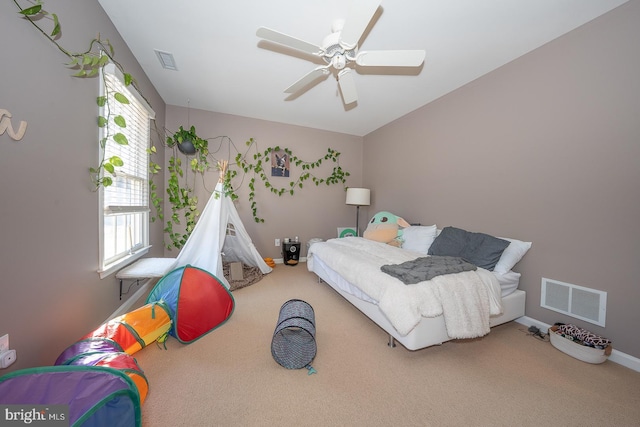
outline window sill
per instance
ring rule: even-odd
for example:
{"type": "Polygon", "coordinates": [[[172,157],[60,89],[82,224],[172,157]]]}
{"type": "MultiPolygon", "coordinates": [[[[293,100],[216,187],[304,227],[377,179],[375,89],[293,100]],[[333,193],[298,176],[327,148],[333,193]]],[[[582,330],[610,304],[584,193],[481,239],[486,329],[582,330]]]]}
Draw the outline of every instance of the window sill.
{"type": "Polygon", "coordinates": [[[108,276],[114,273],[137,260],[142,257],[148,253],[151,246],[148,246],[138,250],[134,253],[123,258],[111,264],[107,265],[102,269],[97,271],[100,276],[100,279],[103,279],[108,276]]]}

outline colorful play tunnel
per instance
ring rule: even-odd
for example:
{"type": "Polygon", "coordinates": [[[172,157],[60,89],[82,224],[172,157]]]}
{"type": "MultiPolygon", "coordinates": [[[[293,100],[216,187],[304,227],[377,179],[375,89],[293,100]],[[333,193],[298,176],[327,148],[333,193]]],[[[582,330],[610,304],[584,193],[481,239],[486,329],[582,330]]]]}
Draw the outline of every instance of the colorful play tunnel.
{"type": "MultiPolygon", "coordinates": [[[[82,426],[93,427],[137,427],[141,425],[140,399],[138,389],[130,377],[118,370],[96,366],[49,366],[15,371],[0,378],[0,402],[4,405],[17,405],[33,407],[38,416],[48,416],[65,417],[66,425],[74,427],[82,426]]],[[[34,421],[32,425],[42,425],[43,423],[34,421]]],[[[18,420],[15,424],[28,424],[18,420]]]]}
{"type": "Polygon", "coordinates": [[[141,405],[143,404],[148,393],[148,381],[142,370],[133,356],[123,352],[87,352],[83,353],[79,353],[59,364],[73,366],[100,366],[115,369],[127,375],[133,382],[137,388],[141,405]]]}
{"type": "Polygon", "coordinates": [[[113,319],[105,323],[95,330],[82,338],[82,340],[91,339],[108,339],[118,344],[122,349],[122,351],[128,354],[133,354],[149,344],[154,342],[169,332],[172,322],[168,306],[163,301],[153,301],[135,310],[113,319]]]}
{"type": "Polygon", "coordinates": [[[147,303],[155,301],[162,301],[168,306],[173,322],[170,334],[183,343],[191,343],[220,326],[228,320],[234,311],[235,303],[232,295],[223,283],[212,274],[204,270],[191,266],[184,266],[176,269],[165,275],[156,285],[147,298],[147,303]]]}
{"type": "Polygon", "coordinates": [[[164,342],[169,333],[183,343],[189,343],[200,338],[226,322],[234,311],[235,303],[232,295],[223,283],[207,271],[191,266],[185,266],[173,270],[158,281],[143,306],[106,322],[65,349],[55,361],[55,366],[26,369],[8,374],[0,378],[0,404],[59,405],[69,405],[69,426],[118,427],[141,426],[140,406],[146,399],[149,389],[147,379],[133,355],[138,351],[154,342],[164,342]]]}
{"type": "Polygon", "coordinates": [[[149,344],[154,342],[167,334],[172,323],[168,308],[162,301],[147,304],[137,309],[108,321],[63,351],[56,361],[55,365],[102,366],[118,370],[130,377],[138,389],[141,405],[145,401],[148,391],[148,380],[132,355],[149,344]]]}

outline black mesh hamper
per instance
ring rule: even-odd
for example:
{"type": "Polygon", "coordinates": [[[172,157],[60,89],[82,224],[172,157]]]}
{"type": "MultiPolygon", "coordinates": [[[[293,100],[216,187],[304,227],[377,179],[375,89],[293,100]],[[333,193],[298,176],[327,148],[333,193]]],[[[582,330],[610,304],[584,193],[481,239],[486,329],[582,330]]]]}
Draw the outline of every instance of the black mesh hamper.
{"type": "Polygon", "coordinates": [[[315,357],[317,349],[315,339],[315,318],[313,308],[307,302],[297,299],[293,299],[284,303],[281,308],[279,314],[278,322],[272,339],[271,350],[273,357],[278,364],[288,369],[299,369],[305,367],[310,368],[310,364],[315,357]]]}

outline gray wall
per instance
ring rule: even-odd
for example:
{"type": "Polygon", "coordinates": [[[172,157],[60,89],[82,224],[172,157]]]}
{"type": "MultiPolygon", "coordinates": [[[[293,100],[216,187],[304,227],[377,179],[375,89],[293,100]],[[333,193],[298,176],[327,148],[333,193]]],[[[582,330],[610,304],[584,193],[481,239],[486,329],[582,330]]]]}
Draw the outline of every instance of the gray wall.
{"type": "MultiPolygon", "coordinates": [[[[20,142],[13,141],[7,134],[0,135],[0,236],[2,248],[0,263],[0,335],[9,334],[11,347],[17,350],[17,362],[0,375],[15,369],[52,364],[63,349],[99,325],[120,306],[118,284],[113,276],[100,280],[98,273],[98,193],[92,191],[88,168],[98,163],[97,109],[98,79],[77,79],[64,65],[67,58],[29,23],[19,17],[14,2],[4,1],[0,3],[0,50],[2,57],[0,80],[0,108],[12,113],[14,128],[22,120],[28,123],[26,134],[20,142]]],[[[98,4],[91,1],[66,1],[50,3],[50,11],[58,14],[62,27],[61,44],[72,51],[84,51],[98,31],[115,45],[116,59],[141,83],[142,91],[155,109],[158,125],[164,126],[164,104],[98,4]]],[[[158,224],[151,227],[152,255],[162,256],[162,227],[158,224]]]]}
{"type": "Polygon", "coordinates": [[[640,358],[640,341],[636,329],[640,322],[640,278],[640,226],[640,114],[640,51],[636,42],[640,39],[640,2],[630,2],[608,14],[516,60],[450,94],[364,137],[364,184],[373,190],[372,212],[390,210],[412,222],[456,227],[534,242],[532,248],[515,270],[522,273],[521,288],[527,291],[526,315],[545,323],[572,322],[613,340],[614,348],[640,358]],[[540,289],[542,276],[609,292],[605,329],[540,307],[540,289]]]}

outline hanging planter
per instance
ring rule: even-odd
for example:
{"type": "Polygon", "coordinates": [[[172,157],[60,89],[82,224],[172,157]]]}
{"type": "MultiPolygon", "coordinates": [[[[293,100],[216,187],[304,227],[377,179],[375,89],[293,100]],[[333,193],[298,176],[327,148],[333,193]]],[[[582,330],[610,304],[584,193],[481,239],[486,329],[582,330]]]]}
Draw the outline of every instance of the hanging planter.
{"type": "MultiPolygon", "coordinates": [[[[191,126],[187,131],[181,125],[179,130],[166,138],[166,145],[174,150],[169,160],[168,177],[166,187],[166,191],[172,212],[171,217],[167,219],[164,230],[168,235],[171,242],[166,245],[167,249],[175,248],[180,249],[186,241],[195,224],[199,214],[197,207],[198,199],[193,193],[193,189],[185,181],[185,176],[188,169],[194,172],[203,174],[209,168],[208,153],[208,140],[199,137],[196,133],[195,127],[191,126]],[[183,169],[183,163],[177,151],[187,156],[194,156],[183,169]],[[185,232],[174,231],[173,226],[181,223],[181,217],[185,222],[185,232]]],[[[152,195],[154,206],[158,207],[160,203],[159,197],[155,191],[152,195]]],[[[158,171],[159,166],[152,166],[152,170],[158,171]]]]}
{"type": "Polygon", "coordinates": [[[193,155],[197,152],[195,146],[191,140],[185,140],[180,143],[177,144],[178,150],[182,153],[188,156],[193,155]]]}
{"type": "Polygon", "coordinates": [[[202,153],[205,157],[208,152],[208,141],[197,136],[194,126],[191,126],[189,130],[185,130],[181,125],[179,129],[171,136],[167,137],[167,146],[171,147],[176,146],[181,153],[188,155],[193,155],[197,153],[202,153]]]}

